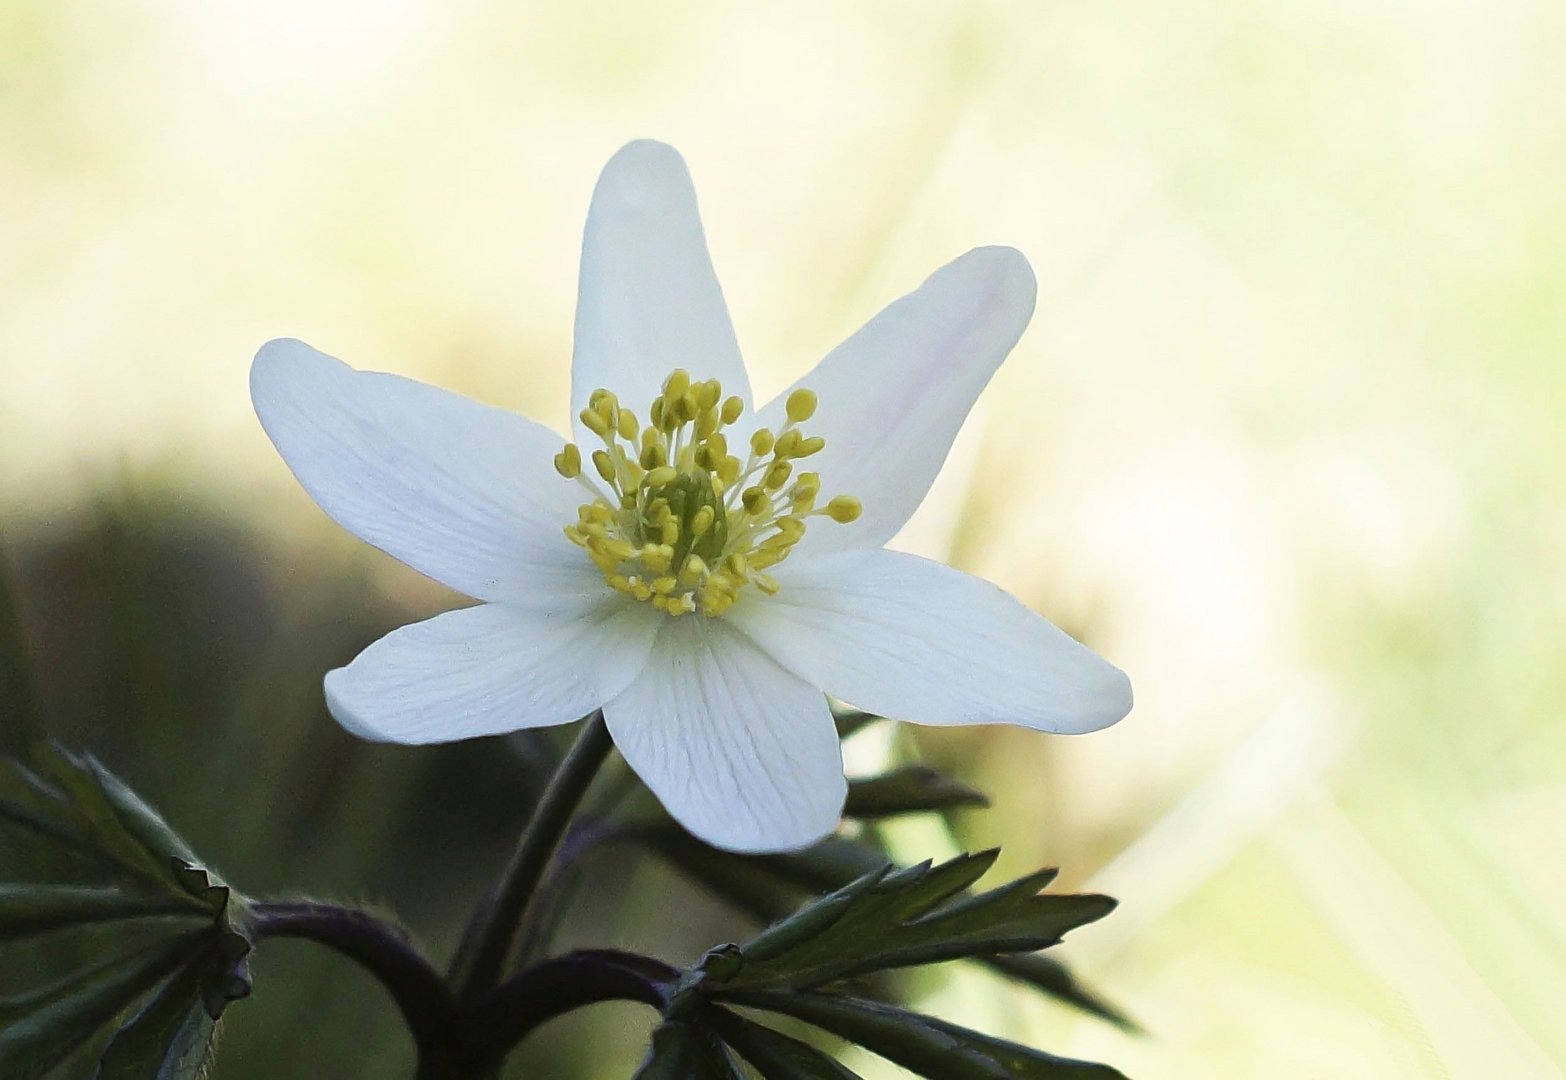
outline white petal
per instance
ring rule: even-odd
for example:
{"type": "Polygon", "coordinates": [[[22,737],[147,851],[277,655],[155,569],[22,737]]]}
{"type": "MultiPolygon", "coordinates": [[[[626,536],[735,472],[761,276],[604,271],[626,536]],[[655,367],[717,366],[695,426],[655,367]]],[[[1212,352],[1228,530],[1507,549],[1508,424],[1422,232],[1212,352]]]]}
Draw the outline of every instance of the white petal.
{"type": "MultiPolygon", "coordinates": [[[[708,254],[690,176],[680,155],[668,145],[645,140],[624,146],[606,165],[594,191],[583,240],[572,374],[572,409],[581,410],[593,390],[602,387],[613,391],[646,424],[648,406],[673,368],[685,368],[693,379],[719,378],[727,395],[737,394],[750,406],[749,386],[731,321],[708,254]]],[[[577,424],[584,448],[598,444],[577,424]]]]}
{"type": "Polygon", "coordinates": [[[324,682],[330,712],[346,729],[366,739],[415,744],[445,742],[573,721],[603,704],[635,679],[653,643],[661,616],[649,606],[607,598],[546,611],[531,611],[492,604],[453,611],[398,629],[368,647],[349,666],[329,672],[324,682]]]}
{"type": "Polygon", "coordinates": [[[1130,684],[1124,673],[994,585],[934,562],[895,551],[841,553],[777,573],[784,586],[777,595],[755,603],[742,601],[727,614],[764,649],[794,673],[841,699],[873,713],[926,724],[1010,723],[1058,733],[1081,733],[1105,727],[1123,718],[1133,705],[1130,684]]]}
{"type": "Polygon", "coordinates": [[[602,581],[583,554],[564,537],[562,527],[575,521],[581,490],[555,473],[552,463],[564,440],[531,420],[410,379],[378,372],[360,372],[295,340],[276,340],[262,347],[251,368],[252,401],[264,429],[304,488],[326,513],[348,530],[432,578],[475,598],[527,604],[548,596],[602,589],[602,581]]]}
{"type": "Polygon", "coordinates": [[[859,498],[864,508],[862,517],[850,526],[815,523],[798,549],[815,553],[880,547],[903,526],[929,490],[962,423],[982,389],[1021,336],[1034,308],[1036,285],[1027,260],[1013,248],[989,247],[972,250],[934,273],[919,289],[893,303],[828,355],[810,372],[761,411],[758,423],[775,429],[784,422],[784,402],[794,387],[805,386],[818,393],[818,411],[802,428],[825,439],[826,449],[796,466],[820,473],[822,500],[841,494],[859,498]]]}
{"type": "Polygon", "coordinates": [[[707,843],[729,850],[753,852],[799,849],[829,834],[839,822],[847,789],[836,731],[823,693],[783,670],[723,620],[693,615],[667,619],[640,677],[604,708],[609,730],[628,763],[684,827],[707,843]]]}

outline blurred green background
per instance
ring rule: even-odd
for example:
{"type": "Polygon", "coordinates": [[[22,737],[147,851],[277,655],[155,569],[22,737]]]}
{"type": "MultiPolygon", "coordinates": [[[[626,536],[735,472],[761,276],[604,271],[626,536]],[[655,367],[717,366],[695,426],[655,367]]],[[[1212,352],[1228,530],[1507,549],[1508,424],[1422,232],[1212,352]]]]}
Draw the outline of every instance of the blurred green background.
{"type": "MultiPolygon", "coordinates": [[[[1001,842],[1001,875],[1059,863],[1066,883],[1120,894],[1122,910],[1073,937],[1063,954],[1150,1029],[1137,1040],[967,972],[927,991],[927,1010],[1149,1077],[1558,1077],[1566,1063],[1566,468],[1566,7],[1540,0],[1423,4],[1353,0],[1093,4],[968,0],[527,4],[393,0],[377,4],[7,0],[0,21],[0,532],[21,588],[50,726],[123,772],[242,889],[389,904],[441,950],[517,829],[525,763],[503,740],[427,751],[357,745],[323,714],[319,677],[383,631],[455,600],[334,528],[294,484],[249,411],[246,367],[262,340],[294,335],[355,364],[424,378],[564,426],[579,231],[597,169],[628,138],[662,137],[687,155],[737,328],[763,397],[947,258],[980,243],[1013,243],[1033,259],[1042,293],[1035,323],[974,414],[935,493],[900,545],[949,559],[1016,592],[1132,672],[1139,705],[1116,729],[1071,741],[1000,729],[904,731],[851,744],[856,769],[909,753],[955,768],[997,795],[994,809],[896,833],[908,857],[1001,842]]],[[[257,958],[257,995],[231,1012],[215,1077],[400,1076],[409,1050],[384,999],[338,962],[280,942],[257,958]]],[[[689,959],[724,925],[654,866],[612,864],[570,932],[689,959]]],[[[555,1022],[518,1059],[516,1075],[614,1077],[633,1064],[649,1018],[632,1007],[555,1022]]]]}

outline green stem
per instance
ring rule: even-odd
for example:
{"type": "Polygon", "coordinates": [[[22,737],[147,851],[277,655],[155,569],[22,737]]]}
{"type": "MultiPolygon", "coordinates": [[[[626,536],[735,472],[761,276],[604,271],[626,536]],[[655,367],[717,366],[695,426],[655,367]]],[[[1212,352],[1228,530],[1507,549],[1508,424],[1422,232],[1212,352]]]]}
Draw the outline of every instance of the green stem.
{"type": "Polygon", "coordinates": [[[614,1000],[635,1001],[663,1011],[682,973],[679,969],[652,958],[614,950],[581,950],[548,959],[524,970],[474,1004],[467,1019],[470,1033],[468,1051],[477,1060],[492,1063],[502,1060],[510,1050],[544,1022],[578,1008],[599,1002],[614,1000]]]}
{"type": "Polygon", "coordinates": [[[247,916],[256,941],[268,938],[297,938],[324,945],[359,964],[382,983],[401,1011],[422,1057],[454,1040],[459,1029],[456,1003],[437,972],[399,930],[362,911],[312,901],[256,902],[247,916]]]}
{"type": "Polygon", "coordinates": [[[513,950],[529,906],[557,850],[574,813],[596,773],[613,747],[601,709],[586,720],[576,740],[552,777],[518,843],[507,868],[473,916],[452,968],[451,981],[459,1001],[472,1002],[495,987],[513,950]]]}

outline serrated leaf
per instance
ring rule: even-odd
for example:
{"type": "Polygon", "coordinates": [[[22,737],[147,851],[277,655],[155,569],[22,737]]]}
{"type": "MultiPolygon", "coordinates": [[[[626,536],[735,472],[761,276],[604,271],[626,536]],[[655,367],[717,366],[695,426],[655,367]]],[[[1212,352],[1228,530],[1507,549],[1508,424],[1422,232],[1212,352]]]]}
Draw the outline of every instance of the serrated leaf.
{"type": "Polygon", "coordinates": [[[34,768],[37,775],[64,796],[77,822],[79,834],[91,841],[93,849],[136,877],[151,881],[163,881],[168,877],[168,863],[127,829],[86,762],[55,744],[40,747],[35,755],[34,768]]]}
{"type": "Polygon", "coordinates": [[[1123,1012],[1086,987],[1064,964],[1050,956],[1039,954],[1014,954],[985,958],[985,963],[997,972],[1116,1025],[1129,1033],[1141,1034],[1141,1027],[1123,1012]]]}
{"type": "MultiPolygon", "coordinates": [[[[120,825],[138,841],[143,848],[156,855],[165,866],[173,859],[191,866],[201,863],[182,838],[175,834],[162,817],[135,793],[132,789],[95,759],[88,757],[83,763],[116,813],[120,825]]],[[[207,869],[206,874],[216,877],[207,869]]]]}
{"type": "Polygon", "coordinates": [[[78,849],[83,845],[71,817],[69,806],[61,795],[47,786],[15,760],[0,761],[0,818],[29,829],[59,844],[78,849]]]}
{"type": "Polygon", "coordinates": [[[194,868],[195,856],[161,818],[114,775],[90,757],[75,755],[54,743],[37,747],[31,771],[14,762],[0,771],[0,812],[62,843],[95,856],[138,881],[151,884],[186,907],[220,915],[229,899],[226,889],[212,881],[206,871],[194,868]]]}
{"type": "Polygon", "coordinates": [[[764,961],[797,950],[817,938],[841,918],[862,896],[886,877],[894,868],[888,864],[805,906],[761,933],[741,950],[745,960],[764,961]]]}
{"type": "Polygon", "coordinates": [[[804,908],[740,949],[745,963],[714,992],[754,988],[803,989],[870,972],[969,957],[1036,950],[1057,943],[1064,932],[1106,915],[1115,904],[1106,897],[1039,894],[1055,872],[1041,871],[1000,888],[954,901],[993,864],[997,851],[960,856],[937,866],[926,863],[896,871],[878,870],[804,908]]]}
{"type": "Polygon", "coordinates": [[[158,916],[169,916],[204,919],[203,915],[160,894],[129,892],[118,888],[44,884],[15,885],[0,883],[0,943],[72,926],[158,916]]]}
{"type": "Polygon", "coordinates": [[[735,997],[738,1004],[792,1016],[855,1043],[929,1080],[1125,1080],[1124,1075],[1109,1066],[1063,1058],[896,1007],[863,999],[811,992],[756,991],[735,997]]]}
{"type": "Polygon", "coordinates": [[[6,1080],[34,1080],[47,1072],[143,994],[149,991],[189,958],[193,942],[189,937],[160,943],[155,947],[105,963],[36,992],[0,1000],[0,1062],[6,1063],[6,1080]]]}
{"type": "MultiPolygon", "coordinates": [[[[764,923],[775,921],[796,908],[804,888],[783,868],[774,867],[769,857],[742,856],[712,848],[673,828],[650,831],[643,840],[683,874],[729,904],[751,914],[764,923]]],[[[851,874],[809,889],[816,893],[835,889],[859,875],[851,874]]]]}
{"type": "Polygon", "coordinates": [[[850,785],[843,815],[864,820],[873,820],[905,814],[946,810],[962,807],[983,807],[989,804],[988,798],[982,793],[928,766],[912,764],[878,776],[853,780],[850,785]]]}
{"type": "MultiPolygon", "coordinates": [[[[777,920],[798,907],[801,892],[837,889],[857,876],[885,866],[885,855],[861,843],[833,838],[801,853],[758,857],[739,856],[708,847],[675,829],[647,835],[647,840],[678,868],[716,895],[761,921],[777,920]]],[[[968,958],[1131,1032],[1140,1030],[1134,1022],[1080,984],[1064,965],[1050,957],[1017,954],[968,958]]]]}
{"type": "Polygon", "coordinates": [[[204,1075],[209,1064],[216,1021],[204,1006],[201,993],[203,975],[200,965],[193,964],[172,976],[144,1006],[111,1040],[98,1066],[94,1080],[197,1080],[204,1075]]]}
{"type": "Polygon", "coordinates": [[[1057,876],[1055,870],[1043,870],[982,894],[974,895],[896,929],[898,967],[970,956],[1033,952],[1058,943],[1066,932],[1105,917],[1118,905],[1111,897],[1094,894],[1047,894],[1040,892],[1057,876]]]}
{"type": "Polygon", "coordinates": [[[673,1021],[660,1025],[653,1033],[652,1044],[648,1057],[632,1080],[744,1080],[721,1046],[708,1032],[689,1022],[673,1021]]]}
{"type": "Polygon", "coordinates": [[[997,853],[993,851],[962,856],[934,868],[929,862],[898,870],[889,865],[867,874],[834,893],[812,902],[741,949],[747,963],[735,978],[743,985],[757,985],[756,976],[767,970],[767,985],[810,985],[842,975],[838,969],[848,952],[860,951],[889,926],[926,912],[977,880],[990,867],[997,853]],[[825,970],[833,972],[815,979],[814,974],[825,970]]]}
{"type": "Polygon", "coordinates": [[[724,1041],[733,1048],[761,1074],[763,1080],[860,1080],[859,1076],[822,1051],[802,1041],[718,1007],[709,1007],[703,1014],[703,1018],[724,1041]]]}
{"type": "Polygon", "coordinates": [[[213,1020],[217,1020],[230,1003],[248,997],[252,989],[247,960],[253,945],[246,935],[226,926],[213,940],[200,968],[201,979],[200,988],[203,1006],[213,1020]]]}

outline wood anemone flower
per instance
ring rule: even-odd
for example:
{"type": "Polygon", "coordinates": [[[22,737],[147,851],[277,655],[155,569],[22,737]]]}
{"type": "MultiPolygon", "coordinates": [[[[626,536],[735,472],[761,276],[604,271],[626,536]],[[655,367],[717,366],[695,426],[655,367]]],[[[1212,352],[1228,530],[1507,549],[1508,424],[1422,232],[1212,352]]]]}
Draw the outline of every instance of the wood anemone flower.
{"type": "Polygon", "coordinates": [[[1026,258],[1009,247],[978,248],[947,264],[828,354],[801,382],[758,410],[708,253],[687,168],[672,147],[642,140],[616,153],[597,182],[585,231],[571,379],[577,418],[572,442],[527,418],[391,374],[358,371],[295,340],[271,341],[251,367],[251,394],[262,425],[305,490],[340,525],[423,573],[481,602],[392,632],[325,679],[327,703],[340,724],[365,738],[404,743],[442,742],[572,721],[601,706],[619,751],[680,823],[707,843],[735,851],[797,850],[833,831],[847,789],[827,694],[872,712],[926,724],[1010,723],[1062,734],[1096,730],[1123,718],[1133,701],[1125,674],[993,585],[935,562],[883,549],[924,498],[974,400],[1019,338],[1033,312],[1036,285],[1026,258]]]}

